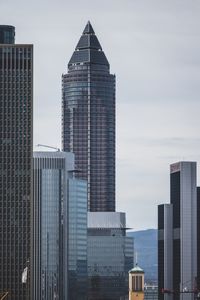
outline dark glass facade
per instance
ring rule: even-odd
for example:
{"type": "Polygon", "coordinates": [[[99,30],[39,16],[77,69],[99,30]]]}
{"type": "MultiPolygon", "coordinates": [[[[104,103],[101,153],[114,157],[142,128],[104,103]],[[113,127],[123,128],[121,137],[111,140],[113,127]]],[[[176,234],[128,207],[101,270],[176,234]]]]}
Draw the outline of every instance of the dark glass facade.
{"type": "Polygon", "coordinates": [[[200,254],[199,256],[200,250],[200,187],[197,187],[197,287],[199,291],[200,289],[200,254]]]}
{"type": "Polygon", "coordinates": [[[33,89],[33,45],[20,45],[10,44],[8,43],[14,41],[14,28],[11,26],[11,32],[7,31],[8,26],[0,26],[0,246],[0,292],[6,291],[10,292],[6,299],[15,300],[25,300],[29,299],[30,287],[30,275],[31,243],[31,229],[32,169],[32,103],[33,99],[32,95],[33,89]],[[26,284],[22,284],[22,273],[25,267],[29,267],[28,278],[26,284]],[[11,33],[12,39],[8,38],[11,33]]]}
{"type": "Polygon", "coordinates": [[[88,23],[68,64],[68,73],[62,76],[62,134],[63,150],[75,153],[75,159],[76,167],[80,170],[79,177],[88,181],[88,209],[91,211],[115,211],[115,76],[110,74],[109,69],[109,64],[90,23],[88,23]]]}
{"type": "Polygon", "coordinates": [[[0,44],[14,44],[15,40],[15,27],[8,25],[0,25],[0,44]]]}
{"type": "MultiPolygon", "coordinates": [[[[173,173],[170,174],[170,201],[172,205],[173,203],[173,229],[179,229],[180,231],[180,213],[181,215],[180,206],[180,192],[181,188],[180,181],[180,171],[173,173]]],[[[180,257],[181,259],[180,244],[180,238],[181,237],[177,238],[174,237],[173,242],[173,290],[176,291],[180,291],[181,273],[181,264],[180,257]]],[[[175,300],[179,300],[181,295],[177,292],[178,293],[174,293],[173,299],[175,300]]]]}
{"type": "Polygon", "coordinates": [[[173,298],[175,300],[179,300],[180,298],[180,293],[179,295],[180,288],[180,284],[181,266],[181,258],[180,239],[174,239],[173,242],[173,287],[175,292],[173,298]]]}
{"type": "Polygon", "coordinates": [[[89,213],[88,220],[88,300],[118,300],[123,299],[128,293],[128,272],[133,266],[133,237],[126,237],[126,229],[123,220],[124,213],[106,213],[102,212],[100,213],[89,213]],[[116,215],[117,214],[121,217],[116,221],[116,215]],[[105,217],[95,214],[106,214],[105,217]]]}
{"type": "MultiPolygon", "coordinates": [[[[164,205],[159,205],[158,208],[158,232],[160,233],[161,231],[161,237],[158,238],[158,278],[158,294],[159,300],[164,300],[164,295],[162,292],[162,290],[164,286],[164,246],[164,238],[163,234],[164,228],[164,205]]],[[[158,234],[159,237],[160,234],[158,234]]]]}
{"type": "Polygon", "coordinates": [[[173,203],[173,228],[180,228],[180,172],[181,171],[170,174],[170,199],[172,205],[173,203]]]}
{"type": "Polygon", "coordinates": [[[65,161],[66,159],[60,152],[56,153],[34,152],[34,168],[33,177],[34,189],[33,191],[34,205],[34,279],[33,300],[42,300],[65,299],[62,281],[64,277],[63,262],[63,230],[62,225],[63,213],[63,209],[62,209],[66,194],[66,179],[65,161]]]}
{"type": "Polygon", "coordinates": [[[109,229],[105,230],[100,228],[98,229],[93,229],[89,228],[88,231],[88,300],[103,300],[101,299],[109,300],[118,300],[128,294],[128,277],[127,275],[130,269],[133,265],[133,243],[132,239],[125,236],[126,232],[118,228],[109,229]]]}
{"type": "Polygon", "coordinates": [[[159,278],[158,282],[159,288],[159,300],[165,299],[176,300],[183,299],[192,300],[195,296],[191,291],[195,290],[198,283],[198,275],[199,261],[198,257],[199,229],[199,221],[198,219],[200,207],[198,202],[199,194],[196,185],[196,162],[190,162],[184,161],[182,162],[175,163],[170,166],[170,204],[160,205],[158,211],[158,270],[159,278]],[[163,295],[161,290],[163,287],[166,293],[163,295]],[[190,291],[186,295],[185,291],[190,291]]]}
{"type": "MultiPolygon", "coordinates": [[[[166,288],[164,279],[165,269],[170,266],[165,265],[166,258],[167,254],[164,253],[166,249],[166,245],[167,241],[164,235],[166,234],[166,230],[165,225],[166,227],[165,212],[165,205],[159,205],[158,208],[158,275],[159,273],[158,280],[158,296],[159,300],[164,300],[164,295],[162,289],[166,288]]],[[[173,206],[172,222],[173,224],[173,232],[180,231],[180,188],[181,190],[180,181],[180,171],[170,174],[170,201],[173,206]]],[[[172,285],[175,292],[173,295],[173,300],[178,300],[180,296],[178,292],[180,289],[180,255],[181,257],[180,248],[180,234],[176,234],[174,233],[172,238],[172,247],[173,255],[172,259],[173,271],[173,280],[172,285]]]]}

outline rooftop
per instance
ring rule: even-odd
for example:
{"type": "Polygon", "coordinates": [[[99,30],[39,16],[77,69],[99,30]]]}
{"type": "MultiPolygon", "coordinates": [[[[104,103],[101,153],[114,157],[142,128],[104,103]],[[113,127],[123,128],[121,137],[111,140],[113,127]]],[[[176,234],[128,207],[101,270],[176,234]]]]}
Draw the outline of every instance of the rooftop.
{"type": "Polygon", "coordinates": [[[144,270],[142,269],[136,264],[135,267],[130,270],[129,273],[144,273],[144,270]]]}
{"type": "Polygon", "coordinates": [[[88,20],[88,22],[85,27],[77,45],[73,54],[69,62],[69,66],[75,64],[87,63],[105,65],[109,66],[108,60],[107,59],[103,51],[98,39],[90,22],[88,20]]]}

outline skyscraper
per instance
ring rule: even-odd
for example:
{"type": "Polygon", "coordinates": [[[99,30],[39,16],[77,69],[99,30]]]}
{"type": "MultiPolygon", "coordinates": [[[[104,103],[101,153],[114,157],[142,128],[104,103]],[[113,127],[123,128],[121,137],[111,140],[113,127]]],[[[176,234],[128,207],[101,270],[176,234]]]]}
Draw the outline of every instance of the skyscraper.
{"type": "Polygon", "coordinates": [[[158,254],[159,300],[164,299],[185,300],[191,300],[195,297],[192,293],[195,289],[197,285],[196,279],[197,275],[197,198],[196,175],[196,162],[180,162],[170,165],[170,204],[166,205],[160,205],[158,209],[158,254]],[[164,295],[161,293],[162,289],[173,291],[173,293],[164,295]]]}
{"type": "Polygon", "coordinates": [[[79,179],[73,177],[74,165],[74,156],[72,153],[60,152],[48,152],[34,152],[34,174],[33,178],[34,188],[33,192],[34,200],[34,277],[33,300],[49,300],[60,299],[64,300],[68,299],[73,300],[79,299],[86,300],[87,284],[87,181],[79,179]]]}
{"type": "Polygon", "coordinates": [[[100,44],[90,23],[88,22],[68,64],[68,73],[62,76],[62,134],[63,150],[75,153],[75,160],[76,166],[80,171],[79,177],[88,181],[88,209],[91,211],[115,211],[115,76],[111,74],[109,64],[100,44]]]}
{"type": "Polygon", "coordinates": [[[43,300],[66,299],[67,290],[63,289],[67,286],[67,267],[65,268],[64,250],[68,247],[64,247],[67,240],[67,187],[68,171],[74,169],[74,157],[72,153],[56,152],[52,152],[34,152],[34,174],[33,178],[34,188],[33,190],[34,200],[34,277],[33,300],[43,300]]]}
{"type": "Polygon", "coordinates": [[[0,26],[0,292],[7,291],[9,292],[7,299],[16,300],[25,300],[29,299],[30,287],[30,274],[29,270],[31,255],[31,216],[32,194],[32,120],[33,94],[33,45],[21,44],[15,44],[15,28],[12,26],[0,26]],[[22,284],[22,272],[28,266],[28,278],[26,284],[22,284]]]}
{"type": "MultiPolygon", "coordinates": [[[[90,23],[88,22],[68,64],[68,72],[62,76],[62,139],[64,151],[70,151],[75,153],[75,160],[76,168],[79,170],[78,177],[87,180],[88,188],[88,250],[87,254],[88,264],[88,299],[95,300],[103,299],[112,300],[128,294],[128,272],[133,266],[133,239],[126,237],[125,218],[125,214],[121,213],[115,212],[115,75],[110,74],[110,66],[100,44],[90,23]]],[[[73,288],[73,279],[70,284],[73,288]]]]}

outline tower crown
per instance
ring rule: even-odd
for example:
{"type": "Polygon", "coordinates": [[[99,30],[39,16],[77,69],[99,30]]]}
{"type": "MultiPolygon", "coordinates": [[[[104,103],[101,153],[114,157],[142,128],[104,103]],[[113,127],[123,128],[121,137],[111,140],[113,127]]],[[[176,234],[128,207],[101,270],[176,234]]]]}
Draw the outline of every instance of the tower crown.
{"type": "Polygon", "coordinates": [[[83,34],[95,34],[95,33],[91,24],[89,20],[88,23],[87,23],[83,32],[83,34]]]}
{"type": "Polygon", "coordinates": [[[14,44],[15,42],[15,27],[10,25],[0,25],[0,44],[14,44]]]}
{"type": "Polygon", "coordinates": [[[105,65],[109,67],[109,64],[107,59],[103,51],[98,39],[90,22],[88,21],[83,32],[82,36],[81,36],[73,54],[69,62],[68,66],[81,64],[84,63],[94,64],[105,65]]]}

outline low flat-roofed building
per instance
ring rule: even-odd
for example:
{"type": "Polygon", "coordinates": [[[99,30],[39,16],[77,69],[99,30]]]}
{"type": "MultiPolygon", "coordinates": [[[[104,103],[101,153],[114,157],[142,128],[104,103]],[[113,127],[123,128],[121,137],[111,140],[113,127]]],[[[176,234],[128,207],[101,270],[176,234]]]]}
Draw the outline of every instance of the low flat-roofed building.
{"type": "Polygon", "coordinates": [[[116,300],[128,294],[128,272],[133,266],[133,238],[126,236],[126,222],[125,213],[115,212],[88,212],[88,300],[98,300],[102,299],[107,300],[116,300]]]}

